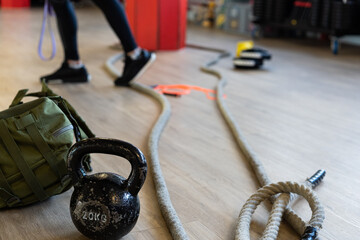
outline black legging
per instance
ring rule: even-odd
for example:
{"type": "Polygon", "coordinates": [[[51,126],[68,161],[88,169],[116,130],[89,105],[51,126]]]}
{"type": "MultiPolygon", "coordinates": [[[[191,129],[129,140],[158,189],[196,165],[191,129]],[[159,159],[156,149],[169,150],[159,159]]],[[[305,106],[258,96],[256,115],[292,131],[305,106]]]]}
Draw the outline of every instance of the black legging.
{"type": "MultiPolygon", "coordinates": [[[[65,55],[65,60],[80,60],[79,56],[77,42],[77,21],[74,9],[70,0],[50,0],[56,14],[58,27],[61,38],[63,44],[65,55]]],[[[116,34],[120,40],[123,46],[124,52],[129,52],[137,48],[137,45],[130,28],[122,4],[117,0],[92,0],[103,12],[107,20],[116,34]]]]}

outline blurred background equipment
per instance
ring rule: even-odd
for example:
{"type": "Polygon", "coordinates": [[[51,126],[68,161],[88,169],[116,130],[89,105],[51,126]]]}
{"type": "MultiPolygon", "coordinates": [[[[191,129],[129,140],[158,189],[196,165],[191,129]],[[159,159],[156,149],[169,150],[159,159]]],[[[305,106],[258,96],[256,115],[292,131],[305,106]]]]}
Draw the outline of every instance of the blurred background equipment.
{"type": "MultiPolygon", "coordinates": [[[[339,38],[348,35],[360,34],[360,0],[350,0],[346,1],[338,0],[254,0],[253,11],[254,21],[259,27],[254,31],[261,31],[265,34],[269,33],[275,35],[292,32],[305,35],[310,32],[320,35],[326,35],[330,37],[332,50],[335,55],[338,52],[339,38]]],[[[254,33],[252,35],[260,35],[254,33]]]]}

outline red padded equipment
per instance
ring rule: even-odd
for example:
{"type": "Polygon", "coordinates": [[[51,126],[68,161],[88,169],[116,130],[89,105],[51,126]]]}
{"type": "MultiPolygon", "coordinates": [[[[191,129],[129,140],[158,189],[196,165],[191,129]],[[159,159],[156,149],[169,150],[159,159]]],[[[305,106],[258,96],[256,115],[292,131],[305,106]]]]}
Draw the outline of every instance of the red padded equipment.
{"type": "Polygon", "coordinates": [[[130,25],[138,45],[149,50],[173,50],[182,48],[185,46],[186,22],[187,0],[125,0],[125,8],[130,25]]]}

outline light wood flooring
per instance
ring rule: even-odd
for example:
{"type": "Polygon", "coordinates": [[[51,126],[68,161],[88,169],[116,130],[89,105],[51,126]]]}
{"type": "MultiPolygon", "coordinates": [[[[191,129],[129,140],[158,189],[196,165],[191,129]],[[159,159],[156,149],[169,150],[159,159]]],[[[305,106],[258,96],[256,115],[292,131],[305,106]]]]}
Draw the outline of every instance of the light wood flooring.
{"type": "MultiPolygon", "coordinates": [[[[233,69],[231,58],[224,59],[216,66],[228,79],[226,102],[247,140],[263,164],[272,181],[303,181],[319,169],[324,169],[328,172],[323,183],[315,190],[325,208],[326,218],[319,237],[328,240],[358,240],[360,232],[360,48],[343,44],[338,56],[332,55],[328,43],[310,40],[300,40],[260,39],[255,45],[268,49],[274,57],[259,70],[239,71],[233,69]]],[[[173,204],[190,238],[194,240],[227,240],[234,239],[235,222],[242,206],[246,200],[259,186],[254,174],[237,147],[214,102],[208,99],[199,91],[180,98],[168,97],[172,107],[172,116],[161,138],[159,149],[161,165],[173,204]]],[[[131,89],[114,87],[113,80],[103,68],[104,62],[118,52],[108,47],[118,41],[99,10],[90,8],[78,9],[80,53],[92,77],[90,84],[66,85],[51,85],[52,89],[70,101],[97,136],[125,140],[137,146],[147,155],[147,139],[161,109],[156,101],[131,89]]],[[[61,64],[63,56],[58,36],[58,50],[56,58],[49,62],[42,62],[36,54],[42,18],[42,9],[7,10],[0,9],[0,108],[5,110],[19,89],[28,88],[32,91],[40,91],[39,76],[52,72],[61,64]]],[[[43,202],[25,208],[0,211],[0,240],[86,239],[76,229],[71,221],[69,210],[69,202],[72,190],[43,202]]],[[[162,84],[189,84],[213,89],[217,83],[216,79],[199,71],[199,65],[217,56],[213,53],[189,48],[176,51],[158,51],[156,63],[137,81],[147,85],[162,84]]],[[[160,240],[171,239],[157,203],[150,171],[144,186],[140,192],[141,214],[135,228],[124,239],[153,239],[160,240]]],[[[187,42],[225,49],[235,54],[236,42],[248,38],[195,27],[188,27],[187,42]]],[[[110,171],[127,177],[131,166],[124,160],[112,156],[94,154],[93,166],[95,172],[110,171]]],[[[263,203],[255,213],[251,226],[251,237],[256,240],[261,234],[268,218],[268,209],[263,203]]],[[[300,239],[287,223],[282,223],[278,240],[300,239]]],[[[300,201],[293,207],[305,220],[310,218],[311,213],[306,201],[300,201]]],[[[50,53],[49,38],[47,34],[44,49],[45,55],[50,53]]]]}

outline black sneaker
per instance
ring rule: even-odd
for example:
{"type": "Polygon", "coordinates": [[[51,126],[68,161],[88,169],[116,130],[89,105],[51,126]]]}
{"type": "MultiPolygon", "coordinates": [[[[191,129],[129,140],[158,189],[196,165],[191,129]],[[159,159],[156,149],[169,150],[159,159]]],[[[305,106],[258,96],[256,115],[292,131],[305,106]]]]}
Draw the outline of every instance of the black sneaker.
{"type": "Polygon", "coordinates": [[[123,73],[123,75],[119,77],[115,80],[115,85],[118,86],[129,86],[130,81],[137,79],[147,69],[156,58],[156,54],[143,49],[142,49],[139,57],[135,60],[132,59],[128,56],[125,57],[125,63],[123,73]]]}
{"type": "Polygon", "coordinates": [[[64,83],[83,83],[88,82],[91,78],[86,69],[85,66],[81,66],[83,67],[77,69],[69,67],[68,63],[64,62],[58,70],[51,74],[44,76],[40,77],[40,82],[45,81],[45,83],[53,83],[57,82],[64,83]]]}

